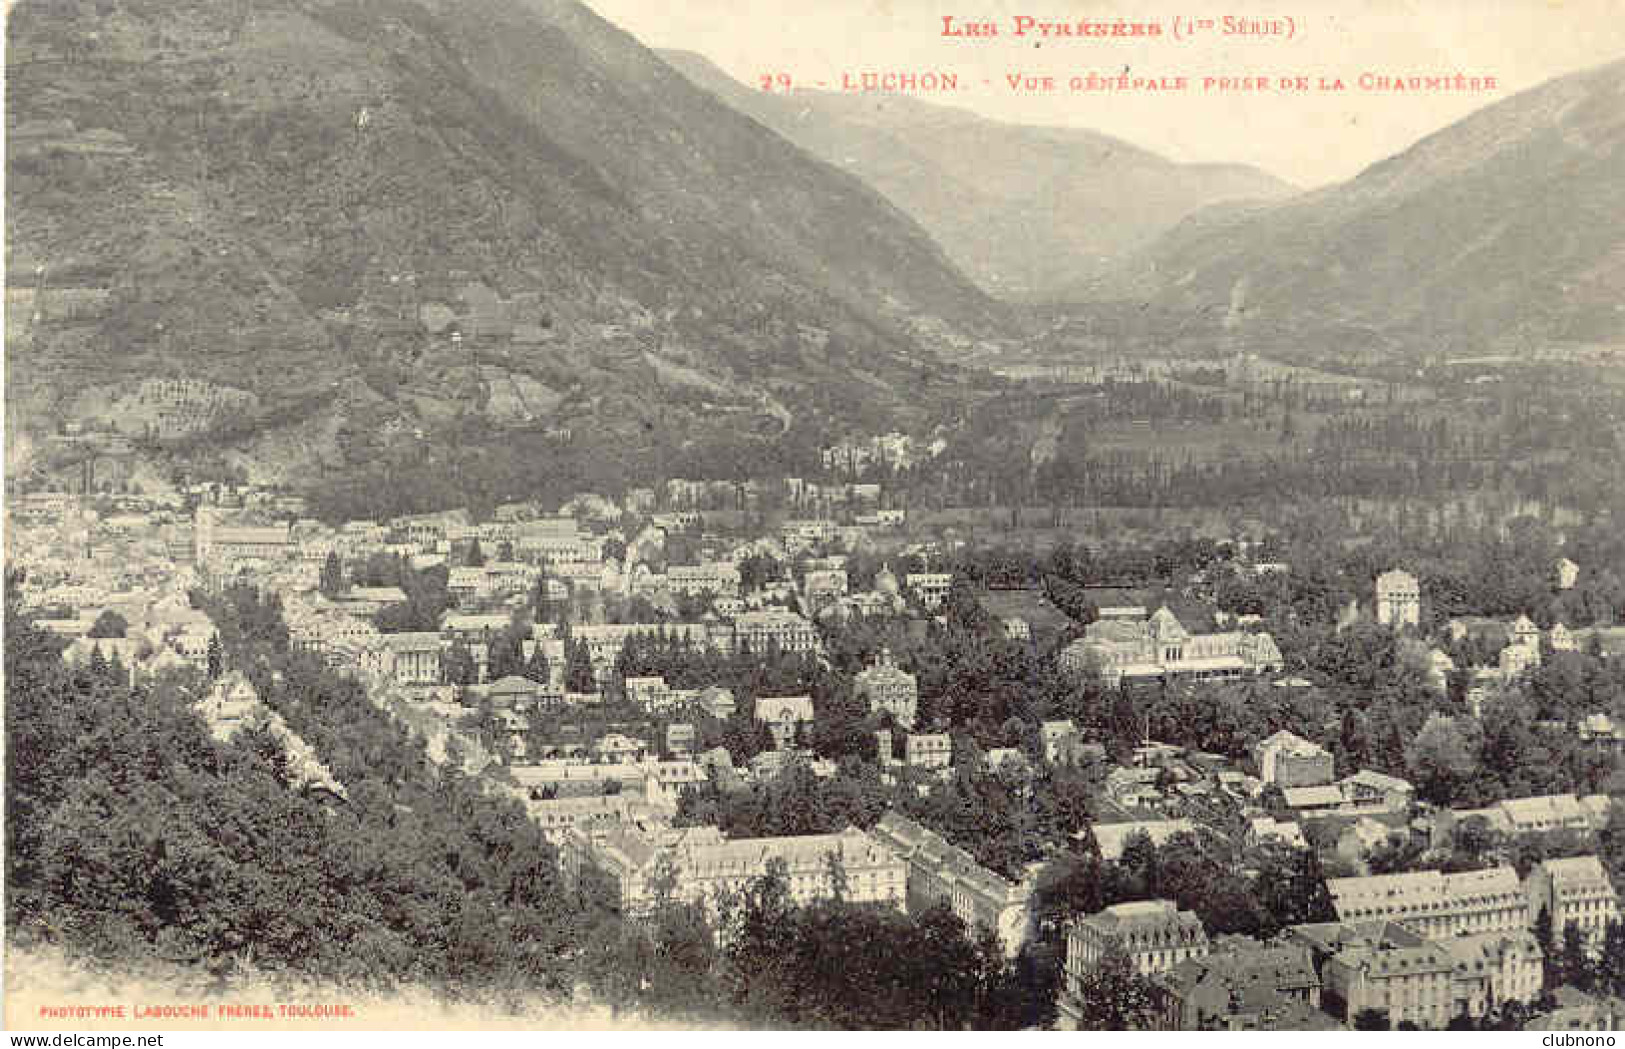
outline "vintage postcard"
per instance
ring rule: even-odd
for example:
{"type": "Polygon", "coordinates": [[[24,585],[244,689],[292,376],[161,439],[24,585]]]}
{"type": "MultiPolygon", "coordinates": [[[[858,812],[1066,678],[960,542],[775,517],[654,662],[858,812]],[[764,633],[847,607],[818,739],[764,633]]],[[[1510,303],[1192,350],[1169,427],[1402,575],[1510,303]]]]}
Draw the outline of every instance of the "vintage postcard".
{"type": "Polygon", "coordinates": [[[5,1026],[58,1033],[496,1030],[1326,1031],[1615,1031],[1625,1024],[1625,101],[1625,9],[1618,0],[1055,0],[20,0],[5,7],[5,1026]]]}

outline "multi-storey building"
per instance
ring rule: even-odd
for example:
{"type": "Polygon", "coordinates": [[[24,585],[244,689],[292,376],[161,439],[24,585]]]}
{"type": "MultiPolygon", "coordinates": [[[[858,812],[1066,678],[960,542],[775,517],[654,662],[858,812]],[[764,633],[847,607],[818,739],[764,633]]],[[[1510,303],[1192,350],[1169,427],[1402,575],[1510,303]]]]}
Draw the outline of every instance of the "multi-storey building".
{"type": "Polygon", "coordinates": [[[1060,667],[1072,675],[1095,671],[1108,687],[1170,679],[1203,680],[1226,679],[1282,670],[1284,661],[1271,634],[1236,631],[1211,634],[1190,634],[1165,606],[1141,622],[1121,620],[1091,622],[1085,637],[1067,646],[1059,656],[1060,667]]]}
{"type": "Polygon", "coordinates": [[[1607,821],[1610,805],[1607,795],[1589,796],[1583,799],[1571,794],[1555,795],[1503,800],[1481,809],[1443,810],[1435,816],[1435,844],[1446,846],[1456,827],[1470,819],[1482,818],[1490,830],[1513,836],[1563,831],[1587,834],[1600,829],[1607,821]]]}
{"type": "Polygon", "coordinates": [[[1289,939],[1308,948],[1320,968],[1323,1006],[1334,1015],[1350,1022],[1362,1012],[1373,1009],[1386,1015],[1390,1028],[1406,1022],[1422,1028],[1442,1029],[1450,1022],[1455,995],[1455,962],[1445,947],[1400,924],[1378,920],[1294,926],[1288,933],[1289,939]]]}
{"type": "Polygon", "coordinates": [[[676,813],[675,805],[663,797],[651,801],[644,794],[623,792],[614,794],[595,794],[526,800],[526,806],[531,819],[538,824],[547,840],[556,846],[564,844],[570,830],[577,827],[589,828],[633,822],[651,822],[672,819],[676,813]]]}
{"type": "Polygon", "coordinates": [[[1375,610],[1378,623],[1390,626],[1397,630],[1405,626],[1416,627],[1420,621],[1421,589],[1416,577],[1402,570],[1394,569],[1379,575],[1375,582],[1375,610]]]}
{"type": "Polygon", "coordinates": [[[1618,899],[1607,872],[1596,855],[1545,860],[1531,871],[1525,883],[1530,915],[1536,919],[1543,910],[1549,913],[1554,936],[1560,942],[1564,928],[1576,925],[1589,943],[1600,944],[1609,923],[1619,917],[1618,899]]]}
{"type": "Polygon", "coordinates": [[[1190,958],[1207,955],[1209,944],[1204,927],[1194,912],[1180,910],[1176,903],[1165,899],[1122,903],[1073,922],[1069,930],[1066,968],[1069,973],[1081,973],[1095,966],[1110,952],[1117,951],[1127,956],[1139,973],[1146,974],[1165,971],[1190,958]]]}
{"type": "Polygon", "coordinates": [[[928,770],[948,769],[952,762],[952,742],[948,733],[927,733],[919,734],[909,733],[904,740],[905,763],[910,767],[928,770]]]}
{"type": "Polygon", "coordinates": [[[1530,926],[1530,905],[1513,867],[1505,866],[1446,875],[1436,870],[1360,877],[1328,879],[1327,886],[1340,921],[1387,921],[1405,925],[1424,938],[1437,939],[1466,934],[1522,931],[1530,926]]]}
{"type": "Polygon", "coordinates": [[[970,930],[984,928],[993,931],[1008,957],[1016,955],[1030,934],[1032,917],[1029,905],[1033,886],[1030,877],[1017,884],[978,864],[969,853],[954,846],[934,832],[894,811],[885,813],[870,834],[908,863],[906,906],[910,914],[918,914],[945,902],[970,930]]]}
{"type": "Polygon", "coordinates": [[[857,696],[867,700],[872,713],[889,712],[896,723],[906,729],[913,727],[916,719],[918,695],[917,678],[898,667],[893,660],[889,648],[883,648],[875,663],[855,676],[854,691],[857,696]]]}
{"type": "Polygon", "coordinates": [[[1254,753],[1261,779],[1282,788],[1312,786],[1331,783],[1334,778],[1334,763],[1332,755],[1322,747],[1282,729],[1255,746],[1254,753]]]}
{"type": "Polygon", "coordinates": [[[261,526],[225,523],[217,509],[200,506],[195,517],[193,531],[196,561],[201,565],[222,564],[237,560],[282,560],[293,551],[287,524],[261,526]]]}
{"type": "Polygon", "coordinates": [[[800,732],[811,725],[814,719],[814,707],[810,696],[764,697],[756,699],[754,719],[767,725],[772,734],[777,748],[783,749],[794,745],[800,732]]]}
{"type": "Polygon", "coordinates": [[[1045,760],[1052,764],[1058,763],[1071,754],[1075,743],[1081,740],[1081,733],[1075,722],[1070,719],[1048,721],[1041,723],[1041,731],[1045,760]]]}
{"type": "Polygon", "coordinates": [[[846,594],[848,589],[848,578],[845,569],[822,569],[808,571],[803,579],[802,592],[804,607],[814,613],[838,600],[846,594]]]}
{"type": "Polygon", "coordinates": [[[1451,1014],[1479,1018],[1511,1001],[1528,1005],[1538,998],[1542,989],[1544,956],[1537,939],[1530,931],[1513,933],[1490,933],[1457,937],[1437,942],[1450,957],[1454,965],[1451,1014]]]}
{"type": "Polygon", "coordinates": [[[905,588],[927,611],[935,611],[941,608],[947,597],[952,585],[953,577],[951,573],[908,573],[905,577],[905,588]]]}
{"type": "Polygon", "coordinates": [[[1255,945],[1188,959],[1153,978],[1162,1028],[1169,1030],[1213,1030],[1299,1029],[1320,1007],[1321,983],[1308,950],[1296,945],[1267,946],[1255,945]]]}
{"type": "Polygon", "coordinates": [[[705,561],[695,565],[673,565],[668,567],[666,575],[667,586],[672,592],[690,595],[710,594],[729,597],[737,596],[739,591],[740,575],[736,564],[724,561],[705,561]]]}
{"type": "Polygon", "coordinates": [[[844,899],[856,903],[879,903],[903,909],[908,876],[907,863],[886,845],[856,827],[834,834],[728,840],[715,826],[644,829],[625,823],[571,828],[566,837],[562,858],[567,875],[577,879],[585,869],[596,868],[607,880],[624,914],[646,915],[663,887],[674,899],[714,907],[721,894],[743,892],[765,875],[773,861],[782,862],[791,898],[800,904],[835,895],[835,877],[842,878],[844,899]]]}
{"type": "Polygon", "coordinates": [[[820,651],[821,640],[817,629],[811,622],[789,610],[776,607],[743,613],[735,618],[735,646],[741,648],[748,646],[752,652],[760,653],[775,645],[783,652],[803,653],[820,651]]]}
{"type": "Polygon", "coordinates": [[[647,713],[657,713],[665,711],[674,705],[676,690],[671,689],[663,676],[632,676],[624,679],[624,689],[627,700],[637,705],[647,713]]]}
{"type": "Polygon", "coordinates": [[[475,643],[492,641],[501,635],[511,624],[510,616],[503,614],[494,615],[484,614],[457,614],[449,612],[442,616],[440,627],[442,637],[449,642],[475,643]]]}
{"type": "Polygon", "coordinates": [[[441,683],[441,642],[439,634],[425,632],[380,635],[380,640],[386,653],[389,671],[398,683],[409,685],[432,685],[441,683]]]}
{"type": "Polygon", "coordinates": [[[1166,971],[1189,959],[1207,955],[1210,945],[1201,921],[1193,912],[1179,910],[1177,904],[1167,899],[1116,904],[1099,913],[1073,921],[1068,930],[1062,992],[1058,1004],[1058,1026],[1064,1030],[1076,1030],[1079,1024],[1085,976],[1110,953],[1120,953],[1128,957],[1137,972],[1145,976],[1166,971]]]}

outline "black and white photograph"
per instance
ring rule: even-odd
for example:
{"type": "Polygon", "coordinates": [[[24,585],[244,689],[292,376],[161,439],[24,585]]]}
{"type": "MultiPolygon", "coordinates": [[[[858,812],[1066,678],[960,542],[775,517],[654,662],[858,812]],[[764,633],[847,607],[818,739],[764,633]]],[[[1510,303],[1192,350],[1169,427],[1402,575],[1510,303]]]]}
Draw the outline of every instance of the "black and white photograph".
{"type": "Polygon", "coordinates": [[[4,1020],[15,1045],[187,1047],[297,1036],[321,1045],[433,1045],[411,1034],[647,1032],[1148,1032],[1182,1042],[1209,1032],[1511,1032],[1525,1046],[1608,1046],[1625,1026],[1625,73],[1623,0],[1287,0],[1280,6],[1177,0],[9,0],[4,5],[4,1020]]]}

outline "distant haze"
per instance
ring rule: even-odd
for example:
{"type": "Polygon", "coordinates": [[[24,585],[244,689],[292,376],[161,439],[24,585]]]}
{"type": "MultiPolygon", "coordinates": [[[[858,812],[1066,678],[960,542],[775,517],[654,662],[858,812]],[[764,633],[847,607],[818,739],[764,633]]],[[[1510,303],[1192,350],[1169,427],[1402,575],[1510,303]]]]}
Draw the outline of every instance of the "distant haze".
{"type": "Polygon", "coordinates": [[[593,9],[652,47],[695,50],[745,82],[782,71],[801,81],[839,82],[842,72],[940,70],[960,73],[962,91],[925,97],[1004,121],[1090,128],[1121,137],[1180,162],[1250,163],[1305,188],[1342,180],[1487,104],[1565,73],[1625,56],[1625,24],[1619,0],[1429,0],[1311,0],[1256,8],[1198,0],[1162,5],[1132,4],[1118,0],[980,0],[975,5],[919,0],[685,0],[677,6],[654,0],[586,0],[593,9]],[[1126,95],[1016,94],[1004,86],[1007,73],[1071,74],[1121,71],[1125,66],[1140,75],[1204,77],[1242,74],[1339,76],[1351,87],[1345,93],[1126,95]],[[1059,21],[1086,19],[1162,20],[1165,35],[1150,40],[1062,38],[1035,47],[1032,38],[954,39],[941,36],[942,17],[992,21],[1004,28],[1020,14],[1059,21]],[[1212,36],[1182,42],[1167,35],[1166,21],[1174,16],[1293,17],[1297,33],[1293,40],[1212,36]],[[1496,77],[1498,91],[1423,95],[1363,93],[1353,86],[1360,74],[1435,75],[1458,72],[1496,77]]]}

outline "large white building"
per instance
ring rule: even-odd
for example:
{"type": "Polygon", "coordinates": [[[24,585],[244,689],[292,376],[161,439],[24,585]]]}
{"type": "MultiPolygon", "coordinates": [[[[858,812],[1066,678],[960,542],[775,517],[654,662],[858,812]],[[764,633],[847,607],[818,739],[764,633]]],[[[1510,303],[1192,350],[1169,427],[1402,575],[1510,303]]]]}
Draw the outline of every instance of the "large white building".
{"type": "Polygon", "coordinates": [[[1600,944],[1609,923],[1619,917],[1618,899],[1607,872],[1596,855],[1545,860],[1532,870],[1525,883],[1530,915],[1536,919],[1544,908],[1549,912],[1554,937],[1560,944],[1564,928],[1571,924],[1576,925],[1589,943],[1600,944]]]}
{"type": "Polygon", "coordinates": [[[811,622],[789,610],[776,607],[743,613],[735,618],[735,645],[742,648],[746,646],[754,653],[762,653],[775,644],[781,652],[803,653],[820,651],[822,645],[818,630],[811,622]]]}
{"type": "Polygon", "coordinates": [[[803,695],[791,697],[762,697],[755,700],[755,719],[766,725],[772,734],[777,748],[782,749],[793,746],[796,742],[798,734],[810,727],[814,720],[814,706],[810,696],[803,695]]]}
{"type": "Polygon", "coordinates": [[[1390,626],[1397,630],[1406,626],[1419,626],[1421,593],[1420,586],[1415,576],[1402,570],[1394,569],[1379,575],[1375,582],[1375,610],[1377,621],[1381,624],[1390,626]]]}
{"type": "Polygon", "coordinates": [[[586,869],[595,868],[606,878],[624,914],[645,915],[654,904],[661,881],[669,877],[672,898],[714,908],[721,893],[742,893],[765,875],[772,860],[784,863],[790,896],[800,904],[834,896],[836,871],[844,880],[844,899],[856,903],[878,903],[904,908],[908,876],[907,863],[880,840],[854,827],[836,834],[728,840],[715,826],[680,828],[644,828],[624,823],[576,825],[566,834],[562,858],[569,877],[578,878],[586,869]]]}
{"type": "Polygon", "coordinates": [[[1083,984],[1087,974],[1110,952],[1122,952],[1142,976],[1165,972],[1188,959],[1204,957],[1209,951],[1209,941],[1201,921],[1194,912],[1180,911],[1176,903],[1166,899],[1120,903],[1096,914],[1073,921],[1068,930],[1062,990],[1058,1004],[1057,1026],[1062,1030],[1076,1030],[1080,1027],[1083,984]]]}
{"type": "Polygon", "coordinates": [[[870,834],[908,862],[907,910],[914,915],[945,902],[970,930],[984,928],[993,931],[1008,956],[1015,956],[1031,933],[1031,878],[1016,884],[977,863],[969,853],[950,844],[937,833],[895,812],[886,812],[870,834]]]}
{"type": "Polygon", "coordinates": [[[889,649],[883,648],[875,662],[855,676],[854,691],[857,696],[867,700],[871,713],[889,712],[898,725],[906,729],[912,728],[916,721],[918,694],[917,678],[898,667],[893,660],[889,649]]]}
{"type": "Polygon", "coordinates": [[[1339,921],[1394,921],[1431,940],[1467,934],[1522,931],[1530,926],[1530,905],[1513,867],[1505,866],[1448,875],[1434,869],[1405,873],[1328,879],[1327,886],[1339,921]]]}
{"type": "Polygon", "coordinates": [[[1107,687],[1166,679],[1207,680],[1234,678],[1282,670],[1285,662],[1272,636],[1268,633],[1228,632],[1192,635],[1165,606],[1143,621],[1099,621],[1089,624],[1085,637],[1065,647],[1058,658],[1062,669],[1071,674],[1098,673],[1107,687]]]}

